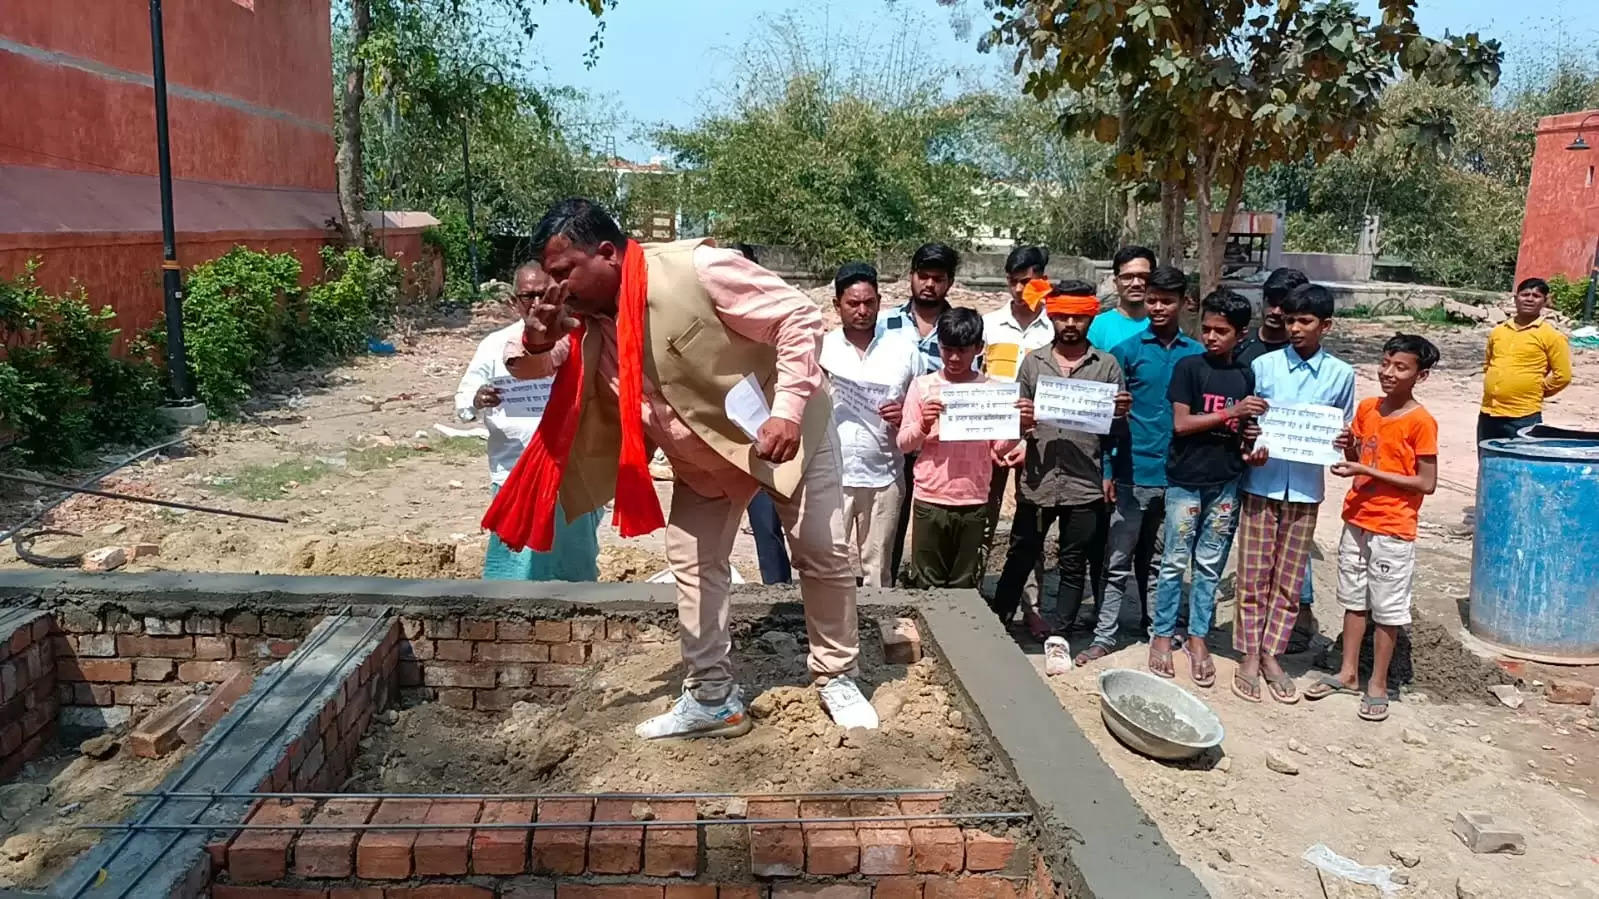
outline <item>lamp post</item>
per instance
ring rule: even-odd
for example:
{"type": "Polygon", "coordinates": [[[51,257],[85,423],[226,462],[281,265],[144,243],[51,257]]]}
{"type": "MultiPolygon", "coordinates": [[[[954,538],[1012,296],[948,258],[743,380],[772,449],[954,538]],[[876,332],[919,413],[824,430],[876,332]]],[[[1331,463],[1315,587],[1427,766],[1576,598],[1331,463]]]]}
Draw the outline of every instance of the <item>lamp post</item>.
{"type": "MultiPolygon", "coordinates": [[[[472,187],[469,128],[471,107],[463,110],[461,118],[461,139],[465,201],[468,230],[468,249],[471,272],[471,294],[475,299],[479,293],[480,276],[478,251],[476,238],[475,205],[472,187]]],[[[503,84],[505,80],[503,73],[493,64],[485,61],[475,64],[464,73],[463,80],[470,80],[471,76],[483,69],[492,70],[498,82],[503,84]]]]}
{"type": "Polygon", "coordinates": [[[180,424],[202,424],[205,419],[205,407],[195,401],[192,377],[187,361],[183,325],[181,270],[176,257],[164,50],[162,0],[149,0],[150,29],[152,50],[152,70],[156,124],[158,175],[162,227],[164,308],[166,324],[166,358],[170,389],[169,401],[166,410],[168,416],[180,424]]]}
{"type": "MultiPolygon", "coordinates": [[[[1593,323],[1596,300],[1596,291],[1599,291],[1599,241],[1596,241],[1595,254],[1590,269],[1583,310],[1583,324],[1588,325],[1593,323]]],[[[1567,151],[1587,152],[1593,149],[1584,138],[1582,130],[1591,120],[1599,119],[1599,113],[1591,113],[1578,122],[1576,139],[1567,147],[1567,151]]]]}

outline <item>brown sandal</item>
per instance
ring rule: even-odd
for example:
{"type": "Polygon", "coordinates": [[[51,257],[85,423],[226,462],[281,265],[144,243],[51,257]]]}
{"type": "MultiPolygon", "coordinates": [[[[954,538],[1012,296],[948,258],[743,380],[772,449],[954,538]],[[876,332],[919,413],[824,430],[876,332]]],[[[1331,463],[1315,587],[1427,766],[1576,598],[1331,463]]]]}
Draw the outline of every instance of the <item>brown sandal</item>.
{"type": "Polygon", "coordinates": [[[1240,698],[1248,702],[1258,704],[1262,702],[1262,698],[1260,694],[1260,676],[1246,676],[1240,671],[1234,674],[1232,681],[1232,692],[1240,698]]]}
{"type": "Polygon", "coordinates": [[[1173,662],[1173,650],[1157,650],[1151,642],[1148,659],[1147,666],[1153,674],[1166,679],[1174,679],[1176,674],[1173,662]]]}
{"type": "Polygon", "coordinates": [[[1110,650],[1099,644],[1095,643],[1074,658],[1074,664],[1080,667],[1086,665],[1091,662],[1105,658],[1110,654],[1110,650]]]}
{"type": "Polygon", "coordinates": [[[1295,683],[1291,677],[1284,673],[1276,677],[1265,675],[1269,691],[1273,699],[1279,703],[1287,705],[1297,704],[1300,700],[1295,683]]]}
{"type": "Polygon", "coordinates": [[[1189,656],[1191,679],[1196,687],[1207,688],[1214,686],[1216,679],[1216,673],[1214,657],[1207,654],[1203,659],[1196,659],[1190,648],[1192,644],[1191,641],[1184,644],[1183,651],[1189,656]]]}

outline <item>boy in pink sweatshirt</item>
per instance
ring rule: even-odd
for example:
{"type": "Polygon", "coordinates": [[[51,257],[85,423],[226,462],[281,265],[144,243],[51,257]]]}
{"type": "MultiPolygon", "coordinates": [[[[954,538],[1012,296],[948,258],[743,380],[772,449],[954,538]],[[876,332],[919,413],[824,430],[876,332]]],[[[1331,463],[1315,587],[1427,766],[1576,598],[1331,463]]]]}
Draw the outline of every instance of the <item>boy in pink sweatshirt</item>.
{"type": "Polygon", "coordinates": [[[1020,441],[963,440],[941,441],[938,422],[944,409],[940,394],[945,385],[986,383],[989,379],[974,364],[983,347],[983,322],[976,311],[965,308],[949,308],[940,315],[936,327],[943,370],[912,380],[906,397],[897,441],[900,451],[919,454],[913,470],[913,520],[908,577],[914,588],[974,588],[979,586],[990,482],[994,465],[1014,465],[1009,457],[1020,441]]]}

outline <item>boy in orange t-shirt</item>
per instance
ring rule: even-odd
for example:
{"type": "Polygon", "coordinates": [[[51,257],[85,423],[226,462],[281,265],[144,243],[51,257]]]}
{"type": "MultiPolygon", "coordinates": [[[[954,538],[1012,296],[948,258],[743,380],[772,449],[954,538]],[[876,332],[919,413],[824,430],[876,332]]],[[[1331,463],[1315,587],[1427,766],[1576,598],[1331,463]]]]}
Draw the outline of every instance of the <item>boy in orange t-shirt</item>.
{"type": "Polygon", "coordinates": [[[1437,477],[1437,422],[1413,396],[1415,385],[1426,378],[1440,356],[1435,346],[1421,336],[1398,334],[1386,342],[1378,380],[1385,396],[1361,401],[1352,423],[1336,441],[1348,460],[1331,466],[1335,475],[1354,478],[1343,509],[1345,525],[1338,552],[1338,600],[1345,610],[1341,669],[1335,677],[1326,677],[1305,692],[1308,699],[1359,691],[1359,657],[1368,617],[1375,623],[1372,672],[1360,702],[1359,717],[1376,722],[1388,718],[1388,670],[1401,626],[1411,623],[1412,579],[1419,510],[1425,496],[1435,492],[1437,477]]]}

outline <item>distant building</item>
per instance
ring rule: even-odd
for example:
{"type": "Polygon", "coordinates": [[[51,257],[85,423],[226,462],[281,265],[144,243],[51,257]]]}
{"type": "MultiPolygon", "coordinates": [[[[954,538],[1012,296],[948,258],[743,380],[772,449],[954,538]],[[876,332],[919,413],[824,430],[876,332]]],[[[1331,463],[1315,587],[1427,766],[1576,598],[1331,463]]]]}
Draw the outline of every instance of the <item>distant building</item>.
{"type": "MultiPolygon", "coordinates": [[[[31,257],[43,259],[38,278],[50,290],[82,283],[94,304],[114,306],[124,335],[145,329],[160,317],[163,302],[152,61],[147,4],[130,0],[28,0],[4,4],[0,30],[0,277],[15,275],[31,257]]],[[[329,0],[168,0],[165,11],[165,42],[178,259],[186,267],[222,254],[236,244],[299,255],[308,281],[320,273],[319,253],[339,215],[334,164],[335,147],[329,0]]],[[[422,258],[421,230],[435,221],[427,214],[369,214],[388,249],[408,265],[422,258]]]]}
{"type": "Polygon", "coordinates": [[[1539,121],[1516,271],[1516,282],[1528,277],[1548,278],[1558,274],[1573,280],[1585,279],[1593,268],[1599,243],[1599,177],[1595,177],[1599,161],[1599,109],[1543,118],[1539,121]],[[1571,149],[1580,133],[1587,149],[1571,149]],[[1589,120],[1586,128],[1579,127],[1585,118],[1589,120]]]}

